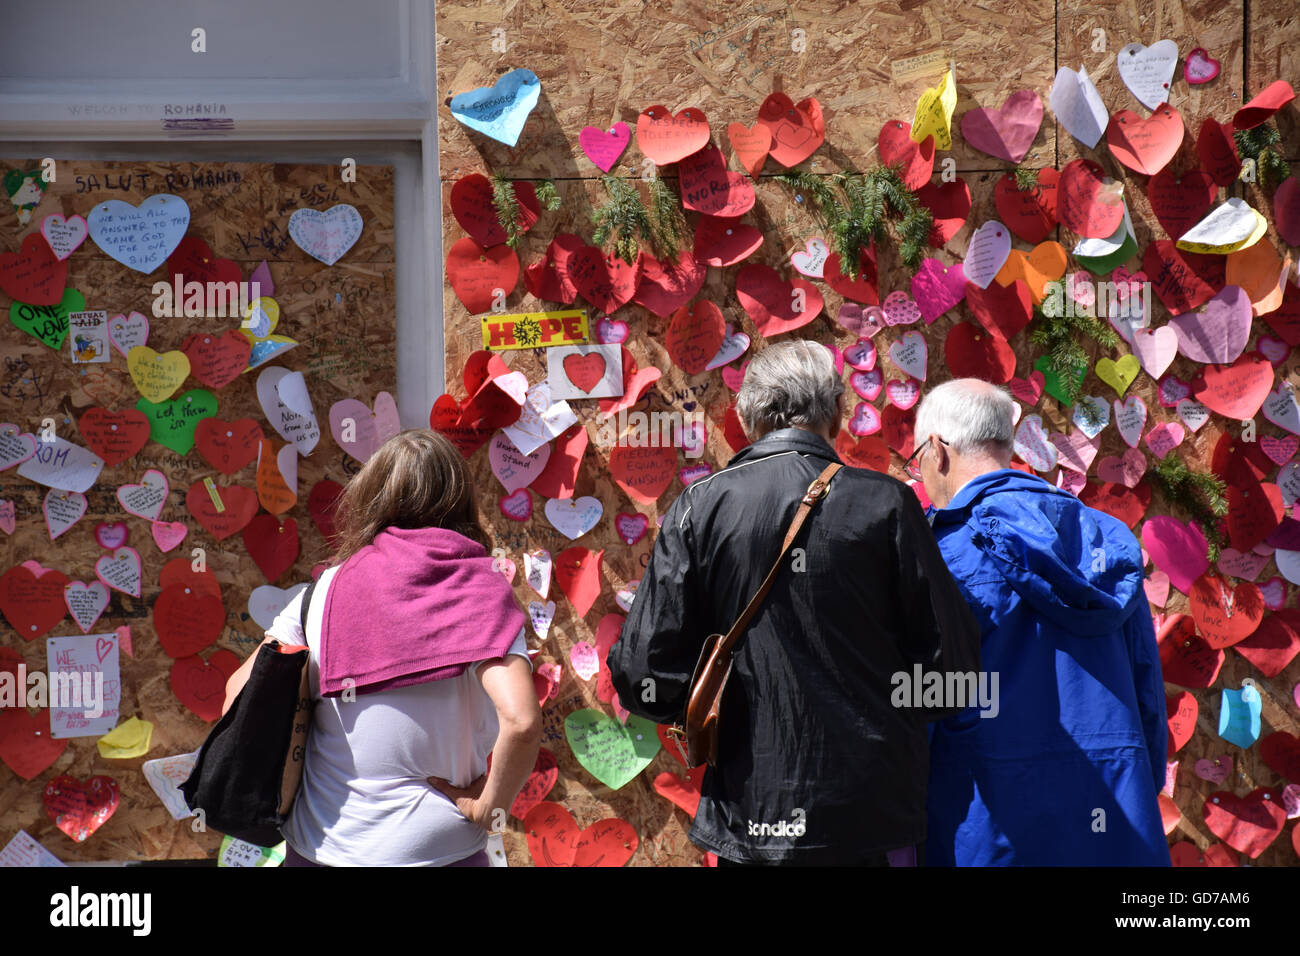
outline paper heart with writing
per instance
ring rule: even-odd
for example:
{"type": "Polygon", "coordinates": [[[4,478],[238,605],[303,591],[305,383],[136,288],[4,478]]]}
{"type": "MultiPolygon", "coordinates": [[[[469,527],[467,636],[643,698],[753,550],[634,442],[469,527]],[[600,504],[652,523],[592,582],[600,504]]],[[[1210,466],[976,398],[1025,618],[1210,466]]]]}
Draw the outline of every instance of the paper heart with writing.
{"type": "Polygon", "coordinates": [[[112,523],[100,522],[95,527],[94,536],[97,544],[101,547],[111,551],[126,544],[129,539],[129,527],[123,522],[116,522],[112,523]]]}
{"type": "MultiPolygon", "coordinates": [[[[607,254],[597,247],[584,246],[570,253],[565,264],[567,275],[581,296],[596,308],[607,313],[612,313],[637,296],[644,256],[639,253],[634,263],[628,263],[613,253],[607,254]]],[[[688,287],[701,267],[697,265],[683,272],[679,284],[688,287]]]]}
{"type": "MultiPolygon", "coordinates": [[[[864,308],[856,303],[846,301],[841,306],[835,318],[837,324],[859,337],[859,341],[868,341],[888,324],[884,310],[878,306],[868,306],[864,308]]],[[[905,301],[907,295],[899,293],[905,301]]]]}
{"type": "MultiPolygon", "coordinates": [[[[449,200],[452,214],[459,225],[482,247],[489,248],[506,242],[508,237],[498,218],[493,198],[495,189],[492,180],[480,173],[473,173],[456,181],[451,190],[449,200]]],[[[534,185],[524,180],[511,182],[517,209],[516,225],[520,233],[527,233],[538,220],[541,212],[534,185]]]]}
{"type": "Polygon", "coordinates": [[[212,393],[204,389],[191,389],[173,399],[154,403],[144,398],[138,399],[135,409],[144,415],[149,425],[149,438],[181,455],[187,455],[194,446],[197,427],[203,420],[216,416],[218,409],[218,400],[212,393]]]}
{"type": "Polygon", "coordinates": [[[565,719],[565,736],[574,755],[583,768],[601,783],[613,790],[620,789],[641,773],[661,749],[656,724],[632,714],[624,725],[598,710],[585,708],[570,713],[565,719]]]}
{"type": "Polygon", "coordinates": [[[571,233],[559,233],[552,238],[542,259],[527,266],[524,271],[524,284],[529,293],[543,300],[565,304],[572,304],[578,292],[567,273],[568,258],[571,254],[585,245],[581,238],[571,233]]]}
{"type": "Polygon", "coordinates": [[[1011,235],[1006,226],[996,220],[988,220],[976,229],[969,241],[963,263],[963,270],[968,283],[982,289],[986,289],[1001,269],[1011,252],[1011,235]]]}
{"type": "Polygon", "coordinates": [[[196,333],[186,338],[180,348],[189,360],[189,373],[202,384],[218,390],[233,381],[248,368],[253,345],[248,338],[237,330],[229,330],[219,335],[202,333],[196,333]]]}
{"type": "Polygon", "coordinates": [[[190,373],[190,360],[183,351],[177,350],[160,353],[146,346],[135,346],[128,355],[128,370],[141,396],[149,402],[160,404],[174,394],[190,373]]]}
{"type": "Polygon", "coordinates": [[[720,150],[709,143],[691,155],[683,158],[678,163],[679,184],[683,207],[708,215],[729,218],[739,217],[751,209],[755,201],[754,188],[747,174],[728,171],[720,150]]]}
{"type": "Polygon", "coordinates": [[[772,131],[761,122],[757,121],[751,127],[735,121],[727,126],[728,139],[732,147],[736,159],[750,176],[756,179],[760,173],[773,144],[772,131]]]}
{"type": "Polygon", "coordinates": [[[881,164],[887,166],[899,166],[901,178],[908,189],[917,191],[930,181],[933,170],[935,146],[934,137],[927,137],[919,144],[911,138],[912,127],[910,123],[890,119],[882,126],[878,135],[877,146],[881,164]]]}
{"type": "Polygon", "coordinates": [[[693,251],[698,261],[710,266],[723,267],[739,263],[751,255],[763,244],[763,233],[753,225],[742,223],[737,219],[728,219],[701,215],[696,223],[693,242],[693,251]]]}
{"type": "Polygon", "coordinates": [[[1227,285],[1207,302],[1201,311],[1175,315],[1169,322],[1177,337],[1180,351],[1188,358],[1201,363],[1228,364],[1236,360],[1243,352],[1250,335],[1252,320],[1250,300],[1239,286],[1227,285]]]}
{"type": "Polygon", "coordinates": [[[879,411],[872,405],[863,402],[857,404],[846,427],[851,434],[858,437],[874,434],[881,430],[882,422],[879,411]]]}
{"type": "Polygon", "coordinates": [[[66,586],[64,594],[65,603],[72,618],[84,634],[88,633],[107,607],[110,601],[109,588],[101,581],[96,581],[89,584],[74,580],[66,586]]]}
{"type": "Polygon", "coordinates": [[[550,444],[543,443],[529,455],[524,455],[518,450],[505,432],[498,432],[493,438],[489,447],[489,462],[493,473],[503,485],[508,494],[529,486],[545,467],[551,452],[550,444]]]}
{"type": "Polygon", "coordinates": [[[1091,160],[1077,159],[1068,163],[1061,171],[1058,189],[1058,215],[1060,223],[1081,237],[1105,239],[1113,235],[1122,224],[1124,215],[1123,185],[1106,176],[1101,166],[1091,160]]]}
{"type": "Polygon", "coordinates": [[[637,148],[657,165],[666,165],[684,159],[706,146],[710,139],[710,128],[704,113],[696,108],[688,107],[675,114],[662,105],[655,105],[644,110],[639,114],[636,125],[637,148]]]}
{"type": "Polygon", "coordinates": [[[1225,286],[1226,264],[1223,256],[1209,255],[1188,252],[1178,249],[1173,240],[1154,240],[1143,254],[1143,270],[1149,278],[1153,290],[1164,306],[1173,314],[1189,312],[1203,305],[1225,286]]]}
{"type": "Polygon", "coordinates": [[[1167,682],[1190,688],[1206,688],[1212,686],[1223,664],[1225,652],[1221,649],[1211,647],[1205,640],[1196,634],[1195,622],[1191,616],[1184,614],[1174,614],[1168,616],[1158,629],[1157,640],[1163,678],[1167,682]]]}
{"type": "Polygon", "coordinates": [[[771,266],[752,264],[743,267],[736,276],[736,294],[746,312],[760,333],[767,338],[808,325],[823,309],[823,299],[816,287],[801,278],[786,282],[771,266]]]}
{"type": "Polygon", "coordinates": [[[98,579],[109,587],[137,598],[142,596],[142,567],[140,555],[134,548],[123,546],[117,548],[110,554],[99,557],[96,562],[94,570],[98,579]]]}
{"type": "Polygon", "coordinates": [[[295,245],[310,256],[332,267],[360,238],[364,225],[360,212],[351,204],[339,203],[326,210],[305,207],[295,210],[289,218],[288,232],[295,245]]]}
{"type": "Polygon", "coordinates": [[[1036,405],[1042,395],[1044,386],[1044,377],[1041,371],[1035,371],[1023,379],[1013,377],[1007,384],[1008,389],[1016,399],[1030,406],[1036,405]]]}
{"type": "Polygon", "coordinates": [[[825,123],[820,103],[813,97],[805,98],[796,104],[785,94],[778,91],[770,94],[761,104],[756,123],[767,129],[771,136],[769,154],[776,162],[788,168],[796,166],[811,156],[825,139],[825,123]]]}
{"type": "Polygon", "coordinates": [[[1186,432],[1182,425],[1175,422],[1165,422],[1157,425],[1147,433],[1146,438],[1147,445],[1157,459],[1164,458],[1186,438],[1186,432]]]}
{"type": "Polygon", "coordinates": [[[1014,352],[1004,338],[992,334],[972,322],[957,322],[945,338],[944,349],[945,362],[954,377],[979,377],[994,384],[1003,384],[1010,380],[1015,371],[1016,359],[1014,352]]]}
{"type": "Polygon", "coordinates": [[[1053,433],[1048,437],[1057,450],[1057,462],[1062,468],[1071,470],[1081,475],[1086,475],[1100,449],[1101,441],[1100,437],[1090,437],[1081,430],[1067,434],[1053,433]]]}
{"type": "Polygon", "coordinates": [[[682,249],[675,262],[661,263],[648,254],[642,253],[639,260],[640,274],[633,301],[661,317],[668,317],[686,304],[702,287],[707,271],[706,266],[697,260],[689,250],[682,249]]]}
{"type": "Polygon", "coordinates": [[[88,507],[88,501],[84,495],[77,493],[51,489],[43,499],[42,510],[51,542],[59,537],[84,516],[88,507]]]}
{"type": "Polygon", "coordinates": [[[29,233],[22,241],[19,252],[0,252],[0,290],[19,302],[34,305],[54,306],[60,303],[64,295],[68,268],[67,263],[58,257],[47,241],[39,233],[29,233]]]}
{"type": "Polygon", "coordinates": [[[547,501],[544,510],[548,521],[569,540],[574,540],[588,532],[598,524],[603,514],[603,506],[599,499],[589,496],[584,496],[580,498],[552,499],[547,501]]]}
{"type": "Polygon", "coordinates": [[[999,219],[1017,236],[1027,242],[1035,244],[1044,240],[1057,223],[1057,201],[1060,173],[1053,167],[1049,166],[1037,171],[1037,183],[1026,189],[1021,189],[1013,173],[1006,173],[999,180],[994,191],[994,200],[999,219]]]}
{"type": "Polygon", "coordinates": [[[153,605],[153,622],[161,647],[168,656],[177,659],[191,656],[206,648],[220,637],[226,617],[224,604],[220,597],[183,583],[164,585],[153,605]]]}
{"type": "Polygon", "coordinates": [[[1210,56],[1204,48],[1198,47],[1189,52],[1184,61],[1184,78],[1190,85],[1198,85],[1211,81],[1220,74],[1220,62],[1210,56]]]}
{"type": "Polygon", "coordinates": [[[1215,413],[1240,421],[1254,417],[1268,397],[1275,373],[1267,359],[1247,352],[1229,366],[1207,365],[1192,386],[1192,397],[1215,413]]]}
{"type": "Polygon", "coordinates": [[[170,669],[169,683],[173,693],[183,705],[202,720],[210,723],[219,719],[224,701],[226,682],[242,663],[236,655],[225,649],[218,649],[205,661],[196,655],[175,659],[170,669]]]}
{"type": "Polygon", "coordinates": [[[1169,99],[1170,88],[1179,59],[1177,42],[1165,38],[1148,47],[1138,43],[1131,43],[1123,47],[1116,55],[1116,67],[1121,79],[1132,94],[1149,109],[1155,110],[1169,99]]]}
{"type": "Polygon", "coordinates": [[[292,601],[296,596],[304,591],[308,585],[304,583],[283,589],[270,585],[261,585],[253,589],[248,598],[248,612],[254,623],[265,630],[271,627],[275,619],[292,601]]]}
{"type": "Polygon", "coordinates": [[[1013,445],[1015,453],[1034,470],[1040,473],[1047,473],[1057,466],[1058,450],[1049,439],[1040,415],[1032,414],[1023,417],[1016,428],[1013,445]]]}
{"type": "Polygon", "coordinates": [[[448,106],[452,116],[466,127],[511,147],[515,145],[540,97],[541,85],[538,76],[530,69],[520,68],[504,73],[490,86],[477,88],[457,94],[450,99],[448,106]]]}
{"type": "Polygon", "coordinates": [[[850,386],[857,395],[869,402],[874,401],[883,388],[884,382],[882,369],[877,368],[872,370],[862,371],[856,371],[850,375],[850,386]]]}
{"type": "Polygon", "coordinates": [[[928,347],[924,336],[918,331],[909,331],[889,346],[889,358],[893,364],[913,379],[923,381],[927,378],[928,355],[928,347]]]}
{"type": "Polygon", "coordinates": [[[1102,481],[1118,483],[1130,488],[1136,487],[1147,469],[1147,461],[1145,456],[1138,448],[1131,448],[1121,456],[1103,458],[1098,465],[1097,475],[1102,481]]]}
{"type": "Polygon", "coordinates": [[[89,236],[106,255],[131,269],[146,274],[151,273],[170,256],[184,238],[190,222],[190,211],[185,199],[173,194],[154,194],[136,206],[120,200],[105,200],[96,204],[87,217],[89,236]]]}
{"type": "Polygon", "coordinates": [[[454,292],[466,309],[475,314],[487,312],[500,297],[510,295],[519,280],[520,264],[514,250],[504,244],[487,248],[480,246],[473,238],[466,236],[453,243],[447,254],[445,272],[454,292]]]}
{"type": "Polygon", "coordinates": [[[806,240],[804,249],[795,251],[790,257],[791,265],[800,273],[811,278],[823,278],[826,260],[830,253],[829,248],[824,240],[819,237],[814,237],[806,240]]]}
{"type": "Polygon", "coordinates": [[[634,446],[626,444],[618,444],[610,451],[609,470],[617,485],[636,502],[643,504],[653,504],[671,483],[678,459],[677,450],[672,447],[634,446]]]}
{"type": "Polygon", "coordinates": [[[1080,492],[1079,497],[1084,504],[1110,514],[1122,521],[1132,530],[1142,518],[1150,504],[1151,488],[1144,481],[1131,489],[1119,483],[1107,482],[1089,482],[1080,492]]]}
{"type": "Polygon", "coordinates": [[[133,311],[128,314],[119,313],[110,317],[108,328],[109,339],[115,349],[125,357],[129,355],[131,349],[137,346],[142,346],[147,343],[150,327],[148,318],[142,313],[133,311]]]}
{"type": "Polygon", "coordinates": [[[22,432],[18,426],[12,423],[0,423],[0,471],[22,464],[35,456],[37,451],[37,440],[33,434],[22,432]]]}
{"type": "MultiPolygon", "coordinates": [[[[88,409],[78,421],[78,428],[87,447],[102,459],[107,466],[114,466],[132,457],[144,447],[150,436],[150,422],[144,413],[135,409],[112,411],[96,406],[88,409]]],[[[4,465],[5,442],[0,438],[0,466],[4,465]]],[[[0,425],[0,433],[5,426],[0,425]]],[[[33,443],[32,454],[36,450],[33,443]]]]}
{"type": "Polygon", "coordinates": [[[932,213],[932,224],[927,243],[936,248],[941,248],[960,231],[969,216],[972,206],[970,189],[965,180],[959,176],[949,182],[927,183],[917,191],[917,200],[932,213]]]}
{"type": "Polygon", "coordinates": [[[498,501],[498,507],[502,514],[514,521],[526,521],[531,518],[533,511],[532,497],[527,488],[521,488],[513,492],[502,496],[498,501]]]}
{"type": "Polygon", "coordinates": [[[105,775],[93,776],[83,781],[66,774],[52,778],[43,789],[42,802],[46,813],[59,829],[75,842],[82,843],[112,817],[120,804],[120,789],[116,781],[105,775]]]}
{"type": "Polygon", "coordinates": [[[692,306],[682,306],[673,316],[663,342],[671,359],[688,374],[695,375],[705,371],[722,346],[726,337],[726,324],[721,310],[712,302],[703,299],[692,306]]]}
{"type": "Polygon", "coordinates": [[[1280,576],[1275,576],[1259,585],[1266,605],[1271,611],[1278,611],[1285,607],[1287,596],[1287,582],[1280,576]]]}
{"type": "Polygon", "coordinates": [[[280,437],[293,444],[301,455],[308,456],[319,441],[320,430],[303,373],[276,366],[268,366],[259,374],[256,384],[257,398],[267,420],[280,437]]]}
{"type": "Polygon", "coordinates": [[[1258,858],[1279,835],[1286,820],[1286,812],[1281,802],[1279,793],[1270,788],[1257,788],[1243,797],[1224,791],[1217,791],[1207,796],[1203,808],[1203,816],[1207,829],[1229,846],[1253,859],[1258,858]]]}
{"type": "Polygon", "coordinates": [[[194,444],[204,461],[224,475],[232,475],[255,459],[264,436],[260,426],[255,419],[245,418],[229,421],[214,416],[201,419],[194,430],[194,444]]]}
{"type": "Polygon", "coordinates": [[[243,527],[241,535],[245,548],[269,584],[274,584],[292,567],[299,554],[299,539],[297,523],[293,518],[286,518],[282,523],[274,514],[257,514],[243,527]]]}
{"type": "Polygon", "coordinates": [[[157,520],[165,505],[170,489],[169,481],[164,473],[156,469],[149,469],[144,472],[140,483],[125,483],[117,489],[116,496],[119,503],[127,513],[151,521],[157,520]]]}
{"type": "Polygon", "coordinates": [[[913,276],[910,285],[911,295],[927,325],[931,324],[940,316],[966,298],[968,285],[962,264],[958,263],[948,266],[933,258],[926,258],[913,276]]]}
{"type": "Polygon", "coordinates": [[[987,154],[1017,165],[1029,151],[1041,125],[1044,109],[1041,97],[1032,89],[1015,91],[1007,97],[1000,108],[982,107],[966,111],[961,118],[960,126],[963,137],[972,146],[987,154]]]}
{"type": "Polygon", "coordinates": [[[256,492],[252,489],[237,485],[213,485],[222,504],[220,510],[216,506],[204,480],[200,480],[193,483],[187,491],[186,504],[189,511],[216,540],[223,540],[242,530],[258,511],[259,504],[256,492]]]}
{"type": "Polygon", "coordinates": [[[1122,401],[1117,400],[1113,403],[1114,407],[1114,416],[1117,428],[1126,444],[1132,448],[1136,448],[1141,438],[1147,417],[1147,407],[1139,396],[1133,395],[1122,401]]]}
{"type": "Polygon", "coordinates": [[[1178,152],[1185,132],[1182,118],[1177,110],[1162,101],[1154,110],[1151,116],[1145,119],[1130,110],[1120,110],[1111,117],[1106,132],[1107,144],[1112,155],[1123,165],[1141,174],[1153,176],[1163,170],[1178,152]]]}
{"type": "Polygon", "coordinates": [[[1166,695],[1166,703],[1168,738],[1167,754],[1171,755],[1182,748],[1191,738],[1195,731],[1196,721],[1199,711],[1199,706],[1195,697],[1187,690],[1174,695],[1166,695]]]}
{"type": "Polygon", "coordinates": [[[879,304],[879,295],[877,287],[878,277],[874,244],[869,247],[859,250],[859,272],[857,278],[852,278],[843,272],[841,258],[838,251],[829,255],[825,264],[822,277],[830,287],[844,297],[869,306],[879,304]]]}
{"type": "Polygon", "coordinates": [[[859,338],[855,343],[844,350],[844,360],[853,369],[859,371],[870,371],[876,367],[878,352],[874,341],[869,338],[859,338]]]}
{"type": "Polygon", "coordinates": [[[1258,587],[1251,582],[1239,581],[1235,588],[1228,587],[1224,579],[1205,573],[1195,581],[1188,593],[1190,612],[1201,635],[1212,648],[1223,649],[1239,642],[1254,632],[1262,620],[1265,608],[1258,587]]]}
{"type": "Polygon", "coordinates": [[[1202,758],[1197,760],[1194,766],[1194,772],[1198,778],[1217,784],[1221,784],[1231,776],[1234,763],[1232,756],[1226,754],[1211,760],[1202,758]]]}
{"type": "Polygon", "coordinates": [[[888,473],[891,457],[891,451],[883,439],[875,436],[864,437],[855,441],[847,430],[842,430],[835,440],[835,451],[848,466],[888,473]]]}
{"type": "Polygon", "coordinates": [[[87,221],[80,215],[74,215],[66,218],[58,214],[52,214],[45,217],[42,221],[40,232],[58,259],[65,260],[81,245],[89,235],[87,221]]]}
{"type": "Polygon", "coordinates": [[[34,305],[15,300],[11,305],[9,311],[10,320],[13,325],[55,351],[61,350],[69,330],[69,314],[84,311],[86,304],[84,296],[74,288],[63,289],[61,297],[55,305],[34,305]]]}

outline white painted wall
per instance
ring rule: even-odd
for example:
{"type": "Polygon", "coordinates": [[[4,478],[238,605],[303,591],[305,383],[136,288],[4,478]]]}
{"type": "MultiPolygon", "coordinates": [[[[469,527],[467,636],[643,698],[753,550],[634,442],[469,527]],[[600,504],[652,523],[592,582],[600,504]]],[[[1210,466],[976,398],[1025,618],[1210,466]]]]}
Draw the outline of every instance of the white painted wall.
{"type": "Polygon", "coordinates": [[[443,389],[442,263],[436,132],[433,0],[41,0],[38,16],[9,18],[4,27],[6,55],[0,59],[0,148],[6,156],[57,155],[93,159],[339,163],[342,157],[395,166],[395,210],[398,404],[405,427],[427,426],[429,409],[443,389]],[[183,129],[177,119],[216,119],[229,128],[183,129]],[[191,52],[191,29],[206,29],[207,54],[191,52]]]}

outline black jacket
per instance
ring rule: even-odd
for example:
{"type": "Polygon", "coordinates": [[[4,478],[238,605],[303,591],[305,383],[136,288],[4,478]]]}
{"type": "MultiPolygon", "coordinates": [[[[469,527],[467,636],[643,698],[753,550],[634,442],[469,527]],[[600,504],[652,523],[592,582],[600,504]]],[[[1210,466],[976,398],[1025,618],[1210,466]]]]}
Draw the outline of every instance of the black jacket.
{"type": "MultiPolygon", "coordinates": [[[[959,707],[895,707],[893,675],[923,671],[979,671],[979,630],[941,556],[916,496],[905,484],[877,472],[844,466],[801,531],[750,628],[737,644],[720,727],[718,768],[707,771],[690,839],[729,860],[758,862],[851,863],[879,852],[925,839],[928,721],[955,713],[959,707]]],[[[762,583],[806,488],[837,455],[822,438],[806,430],[791,428],[770,433],[738,453],[722,471],[690,484],[668,509],[619,641],[612,646],[607,660],[621,703],[632,712],[664,724],[681,718],[704,638],[727,631],[762,583]]]]}

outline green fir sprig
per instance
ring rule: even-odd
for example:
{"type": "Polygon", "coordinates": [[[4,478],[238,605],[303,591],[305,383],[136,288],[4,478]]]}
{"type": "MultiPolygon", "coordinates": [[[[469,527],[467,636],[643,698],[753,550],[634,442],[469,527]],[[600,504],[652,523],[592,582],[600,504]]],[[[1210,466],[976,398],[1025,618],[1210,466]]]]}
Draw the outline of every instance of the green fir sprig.
{"type": "Polygon", "coordinates": [[[1253,128],[1234,131],[1234,138],[1238,155],[1243,160],[1250,159],[1255,161],[1257,177],[1262,185],[1276,187],[1290,175],[1290,167],[1283,155],[1280,132],[1269,122],[1253,128]]]}
{"type": "Polygon", "coordinates": [[[932,224],[932,214],[904,183],[897,167],[874,167],[865,173],[846,171],[823,176],[804,171],[779,174],[773,178],[795,192],[797,201],[806,198],[827,233],[828,244],[839,255],[841,272],[854,280],[860,275],[860,252],[889,239],[892,224],[897,236],[900,258],[911,270],[919,267],[927,246],[932,224]]]}
{"type": "Polygon", "coordinates": [[[609,201],[593,210],[592,217],[595,228],[593,239],[596,245],[604,247],[612,240],[615,253],[627,263],[634,263],[639,252],[639,241],[647,241],[656,257],[662,261],[671,261],[676,259],[687,230],[677,199],[670,188],[658,176],[649,183],[649,205],[642,201],[640,192],[633,184],[612,175],[602,175],[601,180],[609,197],[609,201]]]}
{"type": "Polygon", "coordinates": [[[1027,167],[1022,165],[1017,165],[1014,170],[1013,173],[1017,188],[1021,191],[1027,191],[1033,189],[1038,185],[1040,170],[1027,167]]]}
{"type": "Polygon", "coordinates": [[[1158,491],[1169,506],[1180,511],[1199,526],[1208,544],[1207,556],[1212,563],[1218,561],[1223,541],[1219,520],[1228,514],[1225,480],[1211,472],[1193,471],[1181,457],[1168,453],[1164,458],[1159,459],[1147,473],[1148,482],[1158,491]]]}
{"type": "Polygon", "coordinates": [[[553,181],[549,180],[541,180],[535,188],[535,192],[539,201],[547,211],[554,211],[560,208],[562,202],[561,197],[553,181]]]}
{"type": "Polygon", "coordinates": [[[1028,336],[1030,343],[1039,348],[1047,358],[1049,368],[1059,379],[1068,399],[1068,404],[1074,404],[1081,388],[1079,373],[1089,367],[1090,355],[1081,338],[1092,340],[1103,347],[1112,348],[1119,344],[1119,337],[1108,324],[1076,307],[1072,308],[1066,303],[1067,291],[1063,279],[1047,285],[1042,303],[1034,306],[1034,318],[1028,336]],[[1064,306],[1057,309],[1057,302],[1064,306]]]}
{"type": "MultiPolygon", "coordinates": [[[[525,232],[521,227],[522,213],[518,199],[514,182],[499,172],[494,172],[492,178],[493,202],[498,222],[506,235],[506,245],[517,250],[525,232]]],[[[540,204],[549,211],[557,210],[561,203],[561,198],[553,182],[549,180],[542,180],[534,190],[540,204]]]]}

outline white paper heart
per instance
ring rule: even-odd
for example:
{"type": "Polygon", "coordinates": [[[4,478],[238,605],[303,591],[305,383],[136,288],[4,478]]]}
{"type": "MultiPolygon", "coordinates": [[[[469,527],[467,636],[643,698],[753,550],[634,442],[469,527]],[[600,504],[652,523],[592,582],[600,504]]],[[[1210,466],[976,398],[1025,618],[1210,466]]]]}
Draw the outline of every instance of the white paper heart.
{"type": "Polygon", "coordinates": [[[270,585],[262,585],[253,589],[248,598],[248,612],[253,621],[264,630],[269,629],[280,612],[291,603],[295,596],[307,588],[309,584],[305,582],[283,589],[270,585]]]}
{"type": "Polygon", "coordinates": [[[1016,429],[1013,442],[1014,451],[1033,469],[1042,474],[1049,472],[1056,466],[1058,458],[1058,449],[1048,438],[1040,415],[1025,415],[1016,429]]]}
{"type": "Polygon", "coordinates": [[[127,513],[155,522],[163,510],[170,488],[167,476],[157,469],[149,469],[143,475],[140,482],[124,484],[118,488],[116,495],[119,502],[127,513]]]}
{"type": "Polygon", "coordinates": [[[256,385],[257,397],[268,422],[283,439],[292,443],[301,455],[308,456],[320,439],[320,428],[306,391],[304,376],[301,372],[292,372],[280,366],[269,366],[259,374],[256,385]],[[304,395],[307,414],[303,414],[289,405],[290,401],[302,409],[304,395]]]}
{"type": "Polygon", "coordinates": [[[559,499],[548,499],[544,508],[547,520],[569,540],[575,540],[595,527],[599,522],[603,513],[603,506],[600,500],[591,496],[584,496],[579,498],[559,499]]]}
{"type": "Polygon", "coordinates": [[[146,346],[150,330],[149,320],[143,313],[134,310],[128,314],[116,314],[109,319],[108,334],[113,347],[125,358],[133,347],[146,346]]]}
{"type": "Polygon", "coordinates": [[[62,215],[54,214],[48,216],[42,221],[41,232],[58,260],[65,260],[88,238],[88,226],[86,221],[81,215],[74,215],[66,220],[62,215]]]}
{"type": "Polygon", "coordinates": [[[543,600],[547,597],[552,573],[552,556],[548,551],[539,550],[524,553],[525,581],[543,600]]]}
{"type": "Polygon", "coordinates": [[[1090,148],[1094,148],[1104,134],[1109,122],[1109,113],[1095,85],[1087,73],[1086,69],[1081,66],[1077,72],[1067,67],[1061,67],[1056,74],[1049,96],[1050,106],[1058,121],[1072,136],[1090,148]]]}
{"type": "Polygon", "coordinates": [[[1130,395],[1122,402],[1115,400],[1113,407],[1116,426],[1126,444],[1132,448],[1136,448],[1141,439],[1147,418],[1148,410],[1141,398],[1136,395],[1130,395]]]}
{"type": "Polygon", "coordinates": [[[290,236],[296,245],[310,256],[332,266],[353,246],[360,237],[363,227],[362,217],[357,209],[349,204],[338,204],[326,211],[309,208],[301,208],[295,211],[290,218],[288,228],[290,236]]]}
{"type": "Polygon", "coordinates": [[[37,439],[33,434],[22,432],[18,426],[12,423],[0,423],[0,471],[6,470],[22,463],[33,457],[37,449],[37,439]]]}
{"type": "Polygon", "coordinates": [[[905,333],[900,339],[892,344],[889,349],[889,357],[894,364],[911,378],[923,381],[927,378],[928,349],[925,337],[918,331],[913,330],[905,333]]]}
{"type": "Polygon", "coordinates": [[[982,289],[986,289],[1006,262],[1011,250],[1011,231],[998,220],[989,220],[981,225],[972,236],[969,242],[963,264],[966,280],[982,289]]]}
{"type": "Polygon", "coordinates": [[[829,248],[824,240],[818,237],[807,239],[804,250],[794,252],[791,257],[791,263],[795,270],[806,276],[817,278],[823,278],[825,264],[829,256],[829,248]]]}
{"type": "Polygon", "coordinates": [[[59,490],[51,488],[46,494],[42,506],[46,525],[51,541],[59,537],[84,516],[88,508],[88,500],[83,494],[59,490]]]}
{"type": "Polygon", "coordinates": [[[529,619],[532,627],[539,639],[545,640],[549,631],[556,609],[556,602],[548,600],[544,603],[536,601],[530,602],[528,606],[529,619]]]}
{"type": "Polygon", "coordinates": [[[1176,411],[1183,423],[1194,433],[1208,421],[1211,413],[1205,405],[1193,399],[1181,399],[1176,406],[1176,411]]]}
{"type": "Polygon", "coordinates": [[[1104,398],[1097,396],[1081,396],[1072,413],[1072,422],[1090,439],[1101,433],[1108,425],[1110,421],[1110,406],[1104,398]]]}
{"type": "Polygon", "coordinates": [[[1274,391],[1270,393],[1263,403],[1261,410],[1266,419],[1291,433],[1300,435],[1300,404],[1298,404],[1294,390],[1290,383],[1285,381],[1280,383],[1274,391]]]}
{"type": "Polygon", "coordinates": [[[1139,43],[1132,43],[1123,47],[1116,56],[1116,65],[1121,79],[1132,94],[1149,109],[1153,110],[1169,100],[1170,88],[1179,58],[1177,42],[1166,38],[1147,47],[1139,43]]]}
{"type": "Polygon", "coordinates": [[[95,571],[98,578],[110,587],[138,598],[141,594],[142,573],[140,556],[133,547],[122,547],[117,549],[110,555],[102,555],[95,564],[95,571]]]}
{"type": "Polygon", "coordinates": [[[74,581],[66,585],[64,591],[65,603],[73,619],[84,634],[88,633],[110,603],[110,595],[107,587],[102,581],[95,581],[88,584],[80,581],[74,581]]]}

